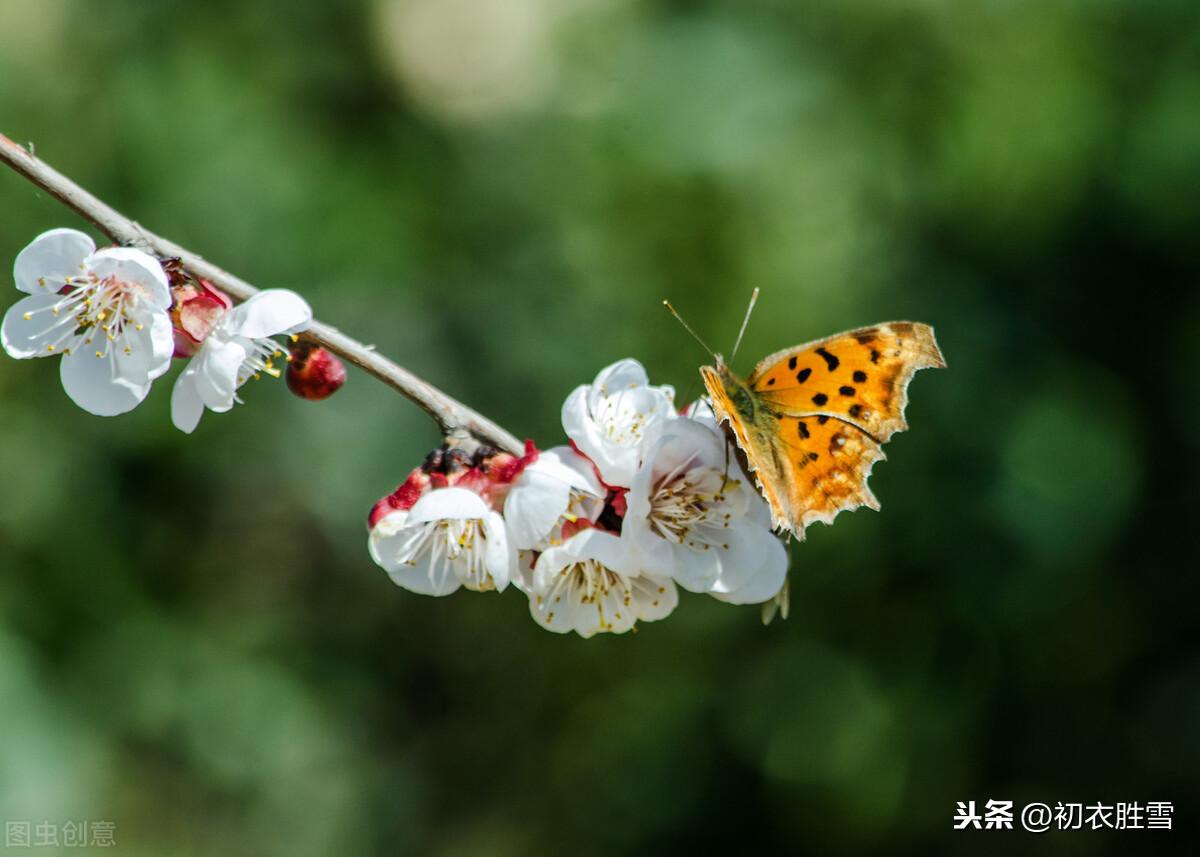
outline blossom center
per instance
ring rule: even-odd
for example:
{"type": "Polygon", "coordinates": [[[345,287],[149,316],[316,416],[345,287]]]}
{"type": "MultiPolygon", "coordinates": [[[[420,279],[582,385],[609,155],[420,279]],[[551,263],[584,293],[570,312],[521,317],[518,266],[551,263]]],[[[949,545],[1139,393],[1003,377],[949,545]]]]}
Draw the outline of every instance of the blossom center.
{"type": "Polygon", "coordinates": [[[726,491],[738,484],[714,466],[669,473],[659,483],[657,489],[650,498],[650,526],[654,532],[671,543],[684,545],[695,550],[707,550],[714,546],[729,548],[723,531],[727,529],[733,516],[728,506],[726,491]]]}
{"type": "MultiPolygon", "coordinates": [[[[126,356],[133,354],[134,341],[127,335],[130,330],[142,331],[145,326],[133,316],[145,291],[140,286],[112,276],[101,278],[89,273],[80,277],[67,277],[55,303],[24,314],[24,319],[31,322],[36,315],[48,314],[52,317],[45,333],[52,334],[57,331],[60,335],[46,345],[46,351],[67,354],[83,348],[94,348],[96,358],[105,358],[114,348],[126,356]]],[[[47,281],[43,277],[38,284],[45,286],[47,281]]]]}
{"type": "Polygon", "coordinates": [[[450,565],[458,578],[470,589],[485,591],[496,588],[486,564],[484,547],[486,540],[482,521],[477,519],[442,519],[425,525],[403,560],[409,566],[417,565],[417,557],[426,551],[430,551],[429,574],[431,582],[439,577],[444,565],[450,565]]]}
{"type": "Polygon", "coordinates": [[[274,365],[277,358],[284,356],[287,363],[292,359],[290,354],[285,355],[279,344],[272,338],[259,338],[246,340],[246,356],[239,368],[237,381],[239,386],[251,377],[258,381],[263,373],[275,378],[281,377],[281,370],[274,365]]]}

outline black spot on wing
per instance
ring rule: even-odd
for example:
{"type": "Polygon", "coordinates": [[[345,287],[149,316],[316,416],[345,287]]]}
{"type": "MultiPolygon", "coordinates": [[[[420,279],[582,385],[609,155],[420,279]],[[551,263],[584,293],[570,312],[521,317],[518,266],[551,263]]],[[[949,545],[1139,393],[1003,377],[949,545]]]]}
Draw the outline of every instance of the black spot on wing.
{"type": "Polygon", "coordinates": [[[807,367],[797,372],[796,377],[798,382],[802,384],[807,381],[811,374],[811,369],[807,367]]]}
{"type": "Polygon", "coordinates": [[[794,371],[796,367],[797,363],[797,357],[793,355],[789,358],[788,365],[789,370],[794,371]]]}
{"type": "Polygon", "coordinates": [[[880,356],[881,356],[879,350],[872,349],[870,359],[873,364],[877,364],[880,356]]]}
{"type": "Polygon", "coordinates": [[[860,370],[858,370],[853,373],[853,380],[857,383],[864,383],[867,379],[867,374],[860,370]]]}
{"type": "Polygon", "coordinates": [[[810,433],[808,427],[803,421],[798,421],[798,431],[801,438],[806,439],[810,438],[810,433]]]}
{"type": "Polygon", "coordinates": [[[839,390],[840,395],[844,396],[849,397],[856,395],[856,391],[854,387],[850,386],[841,386],[839,390]]]}
{"type": "Polygon", "coordinates": [[[823,393],[818,393],[812,397],[812,402],[816,405],[820,407],[825,405],[828,401],[828,397],[823,393]]]}
{"type": "Polygon", "coordinates": [[[823,346],[815,350],[815,353],[822,357],[826,363],[829,371],[835,371],[840,364],[840,359],[828,352],[823,346]]]}

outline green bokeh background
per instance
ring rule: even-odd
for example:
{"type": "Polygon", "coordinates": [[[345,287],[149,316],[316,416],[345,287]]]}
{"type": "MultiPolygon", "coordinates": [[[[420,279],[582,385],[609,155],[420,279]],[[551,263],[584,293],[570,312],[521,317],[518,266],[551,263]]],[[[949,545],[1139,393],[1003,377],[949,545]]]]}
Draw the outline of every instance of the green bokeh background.
{"type": "MultiPolygon", "coordinates": [[[[827,854],[1121,854],[1181,851],[1200,819],[1200,668],[1195,541],[1200,241],[1200,6],[1181,0],[635,2],[631,0],[266,0],[3,0],[0,4],[0,128],[136,219],[260,285],[298,288],[319,313],[523,436],[556,444],[562,398],[612,360],[633,355],[684,396],[704,355],[658,305],[669,297],[705,337],[727,349],[752,287],[763,291],[738,362],[838,330],[899,317],[933,323],[951,369],[916,377],[909,420],[871,481],[884,510],[844,516],[793,549],[791,620],[762,628],[757,612],[686,594],[674,615],[635,634],[585,641],[540,630],[517,592],[428,599],[396,589],[366,555],[365,512],[440,440],[420,410],[360,373],[323,406],[297,400],[278,382],[248,388],[247,404],[183,437],[169,425],[169,377],[134,414],[105,420],[74,409],[59,387],[55,362],[0,360],[0,820],[112,819],[120,854],[575,854],[740,851],[827,854]],[[952,833],[956,800],[1175,802],[1174,833],[952,833]]],[[[82,222],[14,174],[0,172],[0,259],[10,259],[42,229],[82,222]]]]}

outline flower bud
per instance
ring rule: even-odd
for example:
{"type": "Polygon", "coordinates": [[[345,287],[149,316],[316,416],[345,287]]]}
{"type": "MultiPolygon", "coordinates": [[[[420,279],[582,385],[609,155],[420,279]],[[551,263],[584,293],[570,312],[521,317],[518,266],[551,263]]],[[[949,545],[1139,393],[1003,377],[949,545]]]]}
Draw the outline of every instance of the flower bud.
{"type": "Polygon", "coordinates": [[[171,275],[172,306],[170,312],[173,328],[176,357],[191,357],[197,352],[201,344],[233,304],[230,298],[205,279],[185,279],[180,275],[171,275]]]}
{"type": "Polygon", "coordinates": [[[345,367],[339,358],[326,349],[305,340],[299,340],[292,345],[286,376],[287,386],[296,396],[313,401],[326,399],[334,393],[344,384],[346,377],[345,367]]]}

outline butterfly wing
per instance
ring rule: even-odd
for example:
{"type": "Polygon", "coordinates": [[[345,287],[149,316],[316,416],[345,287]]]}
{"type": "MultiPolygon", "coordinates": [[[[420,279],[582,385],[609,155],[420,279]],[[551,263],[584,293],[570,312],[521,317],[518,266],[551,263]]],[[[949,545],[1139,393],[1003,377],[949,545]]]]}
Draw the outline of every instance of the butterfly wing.
{"type": "Polygon", "coordinates": [[[772,511],[774,524],[803,538],[806,525],[816,521],[831,523],[839,512],[865,506],[878,510],[879,504],[866,483],[875,462],[883,459],[882,443],[906,426],[903,413],[908,383],[917,369],[945,364],[929,326],[907,322],[894,322],[845,333],[782,351],[761,361],[745,387],[752,406],[739,408],[729,395],[730,386],[741,384],[725,370],[725,377],[713,367],[702,367],[702,375],[718,419],[728,424],[772,511]]]}
{"type": "Polygon", "coordinates": [[[908,428],[903,414],[907,401],[907,386],[917,369],[946,366],[930,325],[910,322],[892,322],[851,331],[778,352],[760,362],[749,380],[749,385],[775,413],[797,415],[822,413],[860,428],[882,444],[895,433],[908,428]]]}

